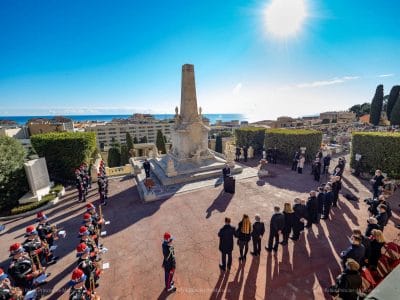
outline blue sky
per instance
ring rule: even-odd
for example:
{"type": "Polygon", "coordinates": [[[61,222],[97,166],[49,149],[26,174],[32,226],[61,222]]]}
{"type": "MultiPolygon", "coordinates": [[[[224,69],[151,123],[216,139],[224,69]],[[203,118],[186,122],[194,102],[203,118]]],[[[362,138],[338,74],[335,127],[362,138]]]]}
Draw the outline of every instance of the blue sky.
{"type": "Polygon", "coordinates": [[[173,113],[180,100],[181,64],[190,63],[195,65],[198,101],[204,113],[245,113],[252,120],[269,119],[284,115],[297,116],[313,114],[321,111],[346,109],[352,105],[371,100],[377,84],[383,83],[387,94],[393,84],[400,84],[399,35],[400,22],[398,1],[346,0],[277,0],[255,1],[234,0],[224,1],[121,1],[92,0],[78,1],[56,0],[1,0],[0,5],[0,115],[77,114],[106,114],[138,112],[173,113]],[[305,10],[296,33],[279,38],[268,25],[267,16],[276,17],[288,25],[294,19],[285,20],[287,13],[279,11],[267,13],[274,1],[292,2],[287,9],[291,11],[293,2],[304,4],[305,10]]]}

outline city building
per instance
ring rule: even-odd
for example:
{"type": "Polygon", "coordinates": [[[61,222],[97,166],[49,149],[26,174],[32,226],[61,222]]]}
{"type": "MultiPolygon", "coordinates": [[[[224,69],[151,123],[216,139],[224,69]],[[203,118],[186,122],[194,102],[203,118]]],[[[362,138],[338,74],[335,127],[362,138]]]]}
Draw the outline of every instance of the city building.
{"type": "Polygon", "coordinates": [[[343,111],[335,111],[331,112],[328,112],[320,113],[320,118],[324,123],[324,120],[329,120],[329,123],[350,123],[355,121],[356,120],[356,116],[353,112],[343,111]]]}
{"type": "Polygon", "coordinates": [[[27,124],[30,135],[41,134],[39,133],[58,132],[63,132],[67,131],[72,132],[74,131],[74,124],[72,120],[68,118],[58,116],[51,119],[43,118],[35,118],[28,120],[27,124]]]}
{"type": "Polygon", "coordinates": [[[131,135],[132,139],[136,138],[138,142],[151,143],[156,143],[157,131],[160,130],[166,137],[169,142],[171,131],[174,125],[174,120],[161,120],[163,121],[148,118],[146,122],[136,122],[131,119],[129,123],[125,120],[115,120],[111,122],[103,123],[93,123],[85,127],[85,131],[90,132],[95,132],[97,139],[97,146],[102,150],[106,150],[115,142],[121,144],[126,144],[126,132],[131,135]]]}

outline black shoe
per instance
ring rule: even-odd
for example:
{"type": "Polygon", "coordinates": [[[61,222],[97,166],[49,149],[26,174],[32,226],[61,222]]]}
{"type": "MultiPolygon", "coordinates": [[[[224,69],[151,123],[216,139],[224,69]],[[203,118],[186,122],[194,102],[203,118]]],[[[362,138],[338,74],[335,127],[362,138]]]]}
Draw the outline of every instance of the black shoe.
{"type": "Polygon", "coordinates": [[[277,248],[273,248],[273,250],[275,253],[279,250],[277,248]]]}
{"type": "Polygon", "coordinates": [[[287,241],[283,241],[279,243],[283,246],[285,246],[289,243],[287,241]]]}
{"type": "Polygon", "coordinates": [[[167,288],[167,292],[172,293],[176,291],[176,287],[172,286],[168,289],[167,288]]]}
{"type": "Polygon", "coordinates": [[[290,237],[291,240],[296,241],[300,238],[296,237],[298,238],[295,237],[290,237]]]}
{"type": "Polygon", "coordinates": [[[265,247],[265,248],[267,252],[271,252],[272,250],[272,248],[265,247]]]}
{"type": "Polygon", "coordinates": [[[255,252],[250,252],[251,255],[255,256],[259,255],[255,252]]]}
{"type": "Polygon", "coordinates": [[[221,264],[219,264],[219,268],[223,271],[225,271],[226,270],[224,266],[221,264]]]}
{"type": "Polygon", "coordinates": [[[241,261],[243,260],[243,257],[240,257],[238,258],[240,262],[241,261]]]}

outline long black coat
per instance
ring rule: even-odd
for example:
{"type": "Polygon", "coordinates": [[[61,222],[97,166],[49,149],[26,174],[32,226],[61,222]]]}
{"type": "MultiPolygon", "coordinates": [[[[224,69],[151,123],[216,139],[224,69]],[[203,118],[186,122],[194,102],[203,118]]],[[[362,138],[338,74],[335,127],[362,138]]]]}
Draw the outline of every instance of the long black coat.
{"type": "Polygon", "coordinates": [[[302,231],[304,228],[304,223],[299,220],[303,218],[306,219],[307,217],[307,209],[305,205],[297,204],[296,203],[293,207],[294,213],[295,214],[293,228],[294,231],[302,231]]]}
{"type": "MultiPolygon", "coordinates": [[[[242,222],[243,221],[239,222],[238,227],[236,232],[236,236],[238,239],[238,240],[247,242],[250,241],[251,237],[251,231],[250,232],[249,234],[246,234],[242,232],[242,222]]],[[[251,226],[250,229],[251,230],[251,226]]]]}
{"type": "Polygon", "coordinates": [[[219,250],[224,253],[227,253],[232,252],[234,243],[233,240],[235,233],[235,227],[232,226],[228,224],[225,224],[220,230],[218,234],[218,235],[220,239],[219,246],[219,250]]]}
{"type": "Polygon", "coordinates": [[[270,234],[274,234],[278,232],[278,231],[282,231],[284,228],[285,222],[284,215],[281,213],[274,213],[272,217],[271,216],[270,227],[270,234]]]}
{"type": "Polygon", "coordinates": [[[283,232],[286,233],[290,233],[293,227],[295,220],[295,213],[289,213],[283,212],[284,216],[285,223],[284,226],[283,232]]]}
{"type": "Polygon", "coordinates": [[[333,203],[334,195],[332,191],[328,192],[325,192],[324,202],[324,206],[328,206],[330,207],[333,203]]]}
{"type": "Polygon", "coordinates": [[[384,243],[380,243],[373,239],[370,244],[370,251],[368,261],[369,259],[369,264],[373,266],[377,266],[378,261],[381,256],[381,248],[383,247],[384,243]]]}
{"type": "Polygon", "coordinates": [[[321,193],[318,193],[317,197],[318,209],[318,213],[321,214],[322,214],[323,210],[323,205],[325,196],[323,192],[319,192],[321,193]]]}
{"type": "Polygon", "coordinates": [[[309,197],[307,202],[306,205],[308,216],[309,220],[310,218],[313,223],[314,221],[315,223],[318,212],[318,202],[317,197],[309,197]]]}
{"type": "Polygon", "coordinates": [[[258,221],[253,224],[253,229],[252,234],[251,234],[253,238],[259,238],[259,237],[264,235],[265,231],[265,227],[263,222],[258,222],[258,221]]]}
{"type": "Polygon", "coordinates": [[[339,295],[341,299],[346,300],[358,300],[357,291],[362,285],[362,279],[358,271],[354,271],[346,269],[345,269],[342,274],[341,273],[337,279],[337,285],[339,289],[339,295]]]}

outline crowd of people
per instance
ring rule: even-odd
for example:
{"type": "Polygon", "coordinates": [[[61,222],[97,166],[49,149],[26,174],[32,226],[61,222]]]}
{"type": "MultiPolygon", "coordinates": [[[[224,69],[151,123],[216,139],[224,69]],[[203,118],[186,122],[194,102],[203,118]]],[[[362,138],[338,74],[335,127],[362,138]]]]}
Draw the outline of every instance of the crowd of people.
{"type": "MultiPolygon", "coordinates": [[[[41,286],[46,284],[50,273],[47,272],[49,267],[57,262],[58,258],[55,254],[57,246],[54,241],[66,237],[66,232],[49,222],[47,215],[43,212],[38,212],[36,218],[38,224],[26,227],[25,232],[26,239],[21,243],[13,243],[9,248],[11,261],[7,272],[0,268],[0,299],[36,299],[40,297],[41,286]]],[[[101,201],[98,211],[93,203],[86,203],[86,212],[83,216],[83,221],[78,233],[80,241],[76,248],[77,263],[70,280],[70,300],[91,300],[100,298],[95,292],[101,272],[100,262],[102,254],[108,250],[100,242],[102,228],[105,224],[101,206],[105,204],[106,193],[108,186],[104,184],[105,172],[104,163],[101,163],[101,167],[98,175],[100,180],[99,189],[99,197],[101,201]]],[[[83,164],[74,172],[77,176],[79,201],[86,201],[86,195],[91,187],[90,183],[91,179],[87,164],[83,164]]]]}
{"type": "MultiPolygon", "coordinates": [[[[84,163],[80,167],[75,169],[75,177],[76,175],[75,183],[78,193],[78,202],[85,202],[88,194],[89,189],[91,189],[92,178],[91,175],[91,167],[84,163]]],[[[107,205],[108,191],[108,179],[106,175],[104,160],[100,160],[99,171],[97,177],[98,190],[100,197],[100,201],[102,205],[107,205]]]]}

